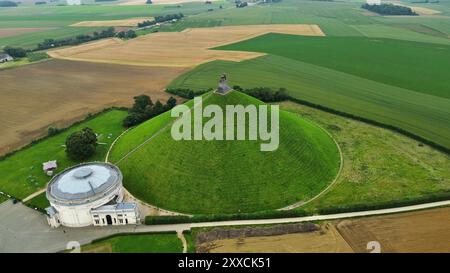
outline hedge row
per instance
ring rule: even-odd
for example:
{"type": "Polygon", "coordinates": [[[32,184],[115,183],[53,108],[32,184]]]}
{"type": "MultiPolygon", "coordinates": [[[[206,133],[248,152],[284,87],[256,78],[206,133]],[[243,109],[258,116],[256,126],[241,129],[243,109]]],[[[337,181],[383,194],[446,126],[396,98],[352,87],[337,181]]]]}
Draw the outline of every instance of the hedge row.
{"type": "Polygon", "coordinates": [[[100,242],[113,238],[121,236],[126,236],[145,235],[164,234],[174,235],[178,234],[174,231],[162,231],[160,232],[157,231],[153,232],[144,232],[140,233],[136,232],[129,232],[119,233],[108,235],[107,236],[95,239],[94,239],[89,243],[92,244],[100,242]]]}
{"type": "Polygon", "coordinates": [[[427,203],[435,202],[444,201],[450,200],[450,190],[449,192],[439,193],[413,199],[409,199],[382,203],[374,204],[365,204],[347,205],[337,206],[325,208],[319,210],[319,214],[324,215],[329,214],[333,214],[351,212],[363,211],[385,209],[407,206],[416,205],[427,203]]]}
{"type": "Polygon", "coordinates": [[[289,97],[288,100],[300,104],[314,108],[333,114],[348,118],[386,129],[391,130],[418,141],[428,145],[442,152],[450,155],[450,149],[443,146],[432,141],[405,130],[398,127],[369,119],[333,109],[328,107],[291,97],[289,97]]]}
{"type": "Polygon", "coordinates": [[[213,90],[212,88],[207,89],[203,89],[195,91],[191,89],[187,88],[168,88],[167,87],[166,92],[188,99],[192,99],[197,96],[200,96],[204,94],[213,90]]]}
{"type": "Polygon", "coordinates": [[[300,217],[313,215],[310,213],[305,211],[299,210],[291,210],[289,211],[267,211],[252,213],[230,214],[217,214],[205,215],[183,216],[149,216],[145,217],[145,225],[171,224],[190,223],[208,222],[221,221],[244,220],[267,219],[285,218],[294,217],[300,217]]]}

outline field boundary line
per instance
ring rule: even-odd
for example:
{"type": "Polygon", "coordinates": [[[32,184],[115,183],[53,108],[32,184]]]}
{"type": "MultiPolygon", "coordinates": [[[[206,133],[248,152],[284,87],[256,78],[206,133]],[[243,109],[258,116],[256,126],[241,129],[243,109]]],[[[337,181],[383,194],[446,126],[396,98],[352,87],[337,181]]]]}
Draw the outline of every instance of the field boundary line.
{"type": "MultiPolygon", "coordinates": [[[[170,122],[147,139],[143,142],[134,148],[129,152],[126,154],[116,162],[114,163],[117,165],[125,159],[129,157],[153,139],[159,135],[163,132],[176,121],[180,119],[182,117],[178,117],[178,118],[170,122]]],[[[205,101],[214,93],[212,92],[206,96],[203,100],[204,101],[205,101]]],[[[199,104],[194,104],[190,109],[189,107],[189,111],[197,106],[199,104]]],[[[185,113],[184,111],[183,115],[185,113]]]]}
{"type": "Polygon", "coordinates": [[[131,129],[134,127],[131,127],[127,129],[120,134],[111,144],[109,148],[105,157],[105,163],[108,163],[109,161],[109,156],[112,149],[115,144],[119,139],[120,138],[131,129]]]}

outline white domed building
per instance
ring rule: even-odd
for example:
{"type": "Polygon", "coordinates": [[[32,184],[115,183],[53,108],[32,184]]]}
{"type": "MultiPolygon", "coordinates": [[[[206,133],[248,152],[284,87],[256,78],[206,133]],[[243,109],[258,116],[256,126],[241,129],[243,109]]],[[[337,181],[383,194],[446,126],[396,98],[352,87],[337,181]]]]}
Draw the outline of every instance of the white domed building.
{"type": "Polygon", "coordinates": [[[48,223],[53,227],[57,227],[61,225],[69,227],[83,227],[92,225],[97,226],[137,224],[140,222],[139,212],[137,204],[133,203],[123,203],[123,194],[122,175],[119,169],[113,164],[96,162],[81,164],[65,170],[52,178],[47,187],[46,196],[49,201],[51,206],[46,209],[48,223]]]}

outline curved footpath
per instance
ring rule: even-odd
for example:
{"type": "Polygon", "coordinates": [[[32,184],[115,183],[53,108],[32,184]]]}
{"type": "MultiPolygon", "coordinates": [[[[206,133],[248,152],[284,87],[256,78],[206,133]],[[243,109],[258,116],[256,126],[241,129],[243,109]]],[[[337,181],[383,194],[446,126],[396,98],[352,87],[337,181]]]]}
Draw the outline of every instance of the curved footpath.
{"type": "Polygon", "coordinates": [[[0,215],[4,216],[0,224],[0,252],[58,252],[66,249],[67,242],[75,241],[82,245],[92,242],[93,240],[117,234],[126,233],[163,232],[175,232],[179,233],[193,228],[208,227],[279,224],[351,218],[406,212],[439,207],[450,205],[450,200],[423,204],[395,208],[345,213],[325,215],[318,215],[303,217],[251,220],[242,220],[179,224],[157,225],[122,226],[75,228],[66,228],[62,227],[55,229],[51,229],[46,222],[45,216],[21,204],[13,204],[10,200],[0,205],[0,215]]]}

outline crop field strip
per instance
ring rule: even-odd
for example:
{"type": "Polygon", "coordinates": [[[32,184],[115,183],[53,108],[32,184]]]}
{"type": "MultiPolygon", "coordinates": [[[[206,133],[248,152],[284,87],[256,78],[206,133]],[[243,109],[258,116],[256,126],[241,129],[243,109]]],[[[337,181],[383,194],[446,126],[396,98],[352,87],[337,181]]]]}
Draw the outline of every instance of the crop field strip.
{"type": "Polygon", "coordinates": [[[165,66],[190,67],[214,60],[242,61],[264,55],[260,53],[248,52],[233,52],[209,50],[209,48],[215,47],[252,38],[271,32],[302,35],[323,36],[324,34],[317,25],[253,25],[251,26],[236,26],[209,28],[201,28],[187,29],[178,33],[163,32],[146,35],[127,41],[122,41],[118,39],[108,39],[68,48],[52,50],[47,53],[51,56],[56,58],[94,62],[110,63],[147,66],[165,66]]]}
{"type": "Polygon", "coordinates": [[[183,87],[181,88],[201,89],[215,86],[214,76],[227,71],[232,83],[243,87],[264,86],[275,88],[285,87],[291,96],[298,99],[364,118],[395,126],[434,142],[450,149],[450,99],[425,94],[384,84],[323,67],[283,57],[270,55],[238,63],[218,61],[207,63],[187,72],[176,79],[170,84],[170,88],[183,87]]]}

